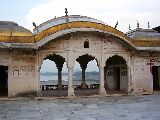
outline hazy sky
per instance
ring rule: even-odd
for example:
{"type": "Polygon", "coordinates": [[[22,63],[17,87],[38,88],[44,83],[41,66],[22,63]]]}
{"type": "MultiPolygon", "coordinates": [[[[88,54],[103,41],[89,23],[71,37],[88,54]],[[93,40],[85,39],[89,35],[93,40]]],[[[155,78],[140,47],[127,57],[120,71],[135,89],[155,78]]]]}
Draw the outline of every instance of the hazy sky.
{"type": "MultiPolygon", "coordinates": [[[[104,22],[110,26],[114,27],[117,21],[119,22],[117,29],[123,32],[127,32],[129,28],[129,23],[131,27],[131,29],[135,29],[137,24],[137,19],[141,28],[147,28],[148,26],[148,22],[150,22],[150,27],[153,28],[159,26],[160,26],[160,0],[0,0],[0,21],[13,21],[26,28],[32,31],[34,27],[32,26],[32,22],[34,22],[38,25],[42,23],[55,17],[60,17],[65,15],[65,8],[68,8],[69,15],[80,15],[95,18],[104,22]]],[[[48,71],[49,71],[53,68],[50,69],[52,62],[46,61],[45,60],[45,65],[41,67],[44,68],[43,72],[48,71]]],[[[96,62],[92,62],[90,66],[92,66],[92,67],[87,69],[89,71],[98,70],[98,68],[97,67],[93,67],[93,65],[96,66],[96,62]]],[[[76,68],[78,68],[78,65],[76,64],[76,68]]]]}

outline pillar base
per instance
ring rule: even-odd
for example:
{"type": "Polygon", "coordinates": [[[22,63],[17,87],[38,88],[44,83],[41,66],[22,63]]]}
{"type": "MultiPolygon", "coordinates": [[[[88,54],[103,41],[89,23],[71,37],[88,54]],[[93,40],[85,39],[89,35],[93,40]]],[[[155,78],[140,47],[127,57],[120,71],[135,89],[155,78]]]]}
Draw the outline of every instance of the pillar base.
{"type": "Polygon", "coordinates": [[[74,89],[72,88],[68,88],[68,97],[70,97],[75,96],[74,91],[74,89]]]}
{"type": "Polygon", "coordinates": [[[37,91],[37,97],[42,97],[42,92],[41,91],[37,91]]]}
{"type": "Polygon", "coordinates": [[[105,88],[99,88],[99,95],[106,95],[106,91],[105,88]]]}
{"type": "Polygon", "coordinates": [[[62,84],[57,84],[57,90],[62,90],[63,88],[62,84]]]}
{"type": "Polygon", "coordinates": [[[88,89],[88,85],[85,83],[81,83],[81,89],[88,89]]]}

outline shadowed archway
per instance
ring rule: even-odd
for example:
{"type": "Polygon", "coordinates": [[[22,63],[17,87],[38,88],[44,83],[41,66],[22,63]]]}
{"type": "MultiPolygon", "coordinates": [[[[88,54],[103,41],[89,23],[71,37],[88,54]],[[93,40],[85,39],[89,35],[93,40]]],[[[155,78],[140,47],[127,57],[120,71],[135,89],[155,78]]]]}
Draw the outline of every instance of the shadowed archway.
{"type": "Polygon", "coordinates": [[[117,92],[121,91],[122,92],[126,92],[128,87],[127,88],[128,84],[128,80],[127,67],[126,61],[123,58],[123,57],[116,55],[115,55],[111,57],[106,61],[106,65],[104,70],[105,78],[104,77],[105,81],[105,88],[111,90],[116,90],[117,92]]]}

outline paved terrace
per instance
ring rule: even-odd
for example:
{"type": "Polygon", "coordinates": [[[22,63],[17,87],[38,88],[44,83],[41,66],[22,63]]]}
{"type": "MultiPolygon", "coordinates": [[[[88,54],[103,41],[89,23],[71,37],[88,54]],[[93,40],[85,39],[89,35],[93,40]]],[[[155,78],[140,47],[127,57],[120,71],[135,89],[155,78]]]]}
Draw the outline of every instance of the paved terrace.
{"type": "Polygon", "coordinates": [[[59,99],[38,100],[34,100],[22,98],[21,100],[11,101],[13,100],[7,101],[0,101],[0,120],[160,120],[160,96],[159,94],[155,94],[153,95],[131,96],[125,96],[107,97],[103,97],[81,98],[59,99]]]}

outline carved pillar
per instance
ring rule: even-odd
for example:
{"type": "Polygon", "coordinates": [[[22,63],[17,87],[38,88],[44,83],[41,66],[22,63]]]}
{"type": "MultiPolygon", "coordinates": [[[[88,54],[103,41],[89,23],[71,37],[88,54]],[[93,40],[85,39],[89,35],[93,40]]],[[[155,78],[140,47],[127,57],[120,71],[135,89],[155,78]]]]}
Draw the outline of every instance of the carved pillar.
{"type": "Polygon", "coordinates": [[[131,59],[128,59],[126,64],[127,66],[127,72],[128,84],[127,88],[126,93],[131,94],[132,94],[133,90],[132,86],[133,88],[132,84],[133,76],[133,65],[131,61],[131,59]]]}
{"type": "Polygon", "coordinates": [[[63,89],[62,84],[62,74],[61,73],[62,69],[58,68],[58,81],[57,88],[58,90],[62,90],[63,89]]]}
{"type": "Polygon", "coordinates": [[[58,70],[58,81],[57,88],[58,90],[62,90],[63,89],[62,84],[62,72],[61,74],[62,70],[62,69],[64,61],[60,60],[58,62],[58,60],[55,62],[58,70]]]}
{"type": "Polygon", "coordinates": [[[100,83],[99,94],[101,95],[105,95],[106,93],[106,91],[104,87],[104,67],[99,66],[99,70],[100,78],[100,83]]]}
{"type": "Polygon", "coordinates": [[[38,97],[42,97],[41,87],[40,82],[40,70],[38,65],[37,70],[37,78],[38,82],[37,80],[38,84],[37,82],[38,87],[36,88],[38,88],[37,91],[37,95],[38,97]]]}
{"type": "Polygon", "coordinates": [[[87,68],[82,67],[82,81],[81,88],[83,89],[87,89],[87,85],[85,81],[85,69],[87,68]]]}
{"type": "Polygon", "coordinates": [[[89,61],[87,55],[86,57],[82,57],[76,60],[80,63],[80,64],[82,71],[82,79],[81,88],[83,89],[87,89],[88,88],[85,80],[85,71],[87,67],[87,65],[89,61]]]}
{"type": "Polygon", "coordinates": [[[132,77],[131,79],[131,74],[132,70],[131,72],[131,67],[127,66],[127,73],[128,81],[128,85],[127,89],[129,90],[125,91],[129,94],[133,93],[132,92],[131,87],[131,83],[132,77]]]}
{"type": "Polygon", "coordinates": [[[73,68],[68,68],[68,96],[70,97],[71,96],[75,96],[74,92],[73,83],[73,68]]]}

